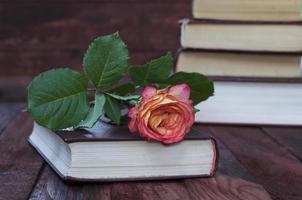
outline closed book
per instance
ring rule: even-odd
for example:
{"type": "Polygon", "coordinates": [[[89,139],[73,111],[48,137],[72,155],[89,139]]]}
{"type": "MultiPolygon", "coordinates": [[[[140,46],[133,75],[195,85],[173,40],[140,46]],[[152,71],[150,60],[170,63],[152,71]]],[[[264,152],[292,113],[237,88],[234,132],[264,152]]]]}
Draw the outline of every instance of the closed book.
{"type": "Polygon", "coordinates": [[[235,20],[258,21],[301,21],[301,10],[302,0],[264,0],[266,1],[258,0],[225,0],[221,1],[217,0],[193,0],[193,8],[192,10],[194,18],[202,18],[224,20],[235,20]]]}
{"type": "Polygon", "coordinates": [[[126,126],[117,126],[107,123],[101,122],[97,122],[93,128],[85,130],[69,131],[58,131],[54,132],[35,123],[32,133],[29,138],[29,141],[55,171],[65,180],[78,181],[120,181],[143,180],[169,179],[180,178],[193,177],[212,176],[216,170],[218,155],[215,139],[205,137],[193,127],[190,133],[186,135],[185,140],[179,143],[171,145],[166,145],[156,142],[148,142],[142,139],[136,134],[130,133],[126,126]]]}
{"type": "Polygon", "coordinates": [[[206,101],[202,102],[195,107],[200,110],[195,116],[195,121],[201,123],[228,124],[251,125],[267,125],[290,126],[302,126],[302,84],[294,82],[279,82],[269,81],[265,82],[262,80],[261,82],[253,81],[214,81],[215,91],[215,95],[206,101]]]}
{"type": "Polygon", "coordinates": [[[302,52],[302,25],[294,23],[251,23],[229,22],[218,22],[198,20],[182,20],[181,31],[181,44],[182,48],[189,49],[217,50],[234,51],[263,52],[277,52],[281,53],[285,52],[300,53],[302,52]]]}
{"type": "Polygon", "coordinates": [[[253,78],[266,78],[301,79],[301,55],[295,54],[272,54],[257,53],[235,52],[200,51],[180,51],[176,65],[177,71],[196,72],[213,77],[230,77],[253,78]]]}

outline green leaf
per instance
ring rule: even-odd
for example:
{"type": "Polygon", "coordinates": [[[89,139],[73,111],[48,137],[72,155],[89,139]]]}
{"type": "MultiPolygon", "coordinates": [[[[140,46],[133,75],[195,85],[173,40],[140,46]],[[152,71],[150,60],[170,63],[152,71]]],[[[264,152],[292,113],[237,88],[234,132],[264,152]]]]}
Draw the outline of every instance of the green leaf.
{"type": "Polygon", "coordinates": [[[132,80],[135,84],[141,86],[145,86],[149,85],[153,83],[161,83],[165,82],[168,78],[172,69],[173,65],[173,59],[170,53],[167,53],[166,55],[152,61],[142,66],[138,66],[129,68],[129,73],[132,80]]]}
{"type": "Polygon", "coordinates": [[[36,122],[45,127],[52,129],[61,129],[73,126],[77,124],[87,116],[89,109],[89,105],[86,92],[87,88],[88,80],[79,73],[66,68],[58,69],[46,71],[35,78],[33,80],[27,88],[28,106],[28,110],[32,115],[36,122]]]}
{"type": "Polygon", "coordinates": [[[103,109],[105,102],[105,97],[104,95],[97,92],[95,95],[95,103],[93,109],[91,109],[88,115],[85,120],[81,121],[76,127],[77,128],[91,128],[98,120],[102,114],[103,113],[103,109]]]}
{"type": "Polygon", "coordinates": [[[115,95],[117,94],[105,93],[108,95],[114,98],[115,99],[124,101],[137,100],[140,98],[140,95],[123,96],[115,95]]]}
{"type": "Polygon", "coordinates": [[[193,107],[193,112],[196,113],[200,111],[200,110],[195,107],[193,107]]]}
{"type": "Polygon", "coordinates": [[[162,83],[157,85],[157,89],[164,89],[168,87],[170,85],[166,83],[162,83]]]}
{"type": "Polygon", "coordinates": [[[118,33],[112,33],[114,34],[99,37],[95,39],[93,43],[89,47],[84,57],[83,64],[84,69],[86,76],[90,79],[97,89],[102,90],[106,90],[111,87],[115,84],[123,77],[125,73],[127,68],[128,56],[128,51],[124,42],[120,38],[118,33]]]}
{"type": "Polygon", "coordinates": [[[191,92],[190,99],[192,99],[194,105],[198,104],[200,102],[205,100],[214,94],[214,86],[212,81],[211,81],[205,76],[201,74],[197,73],[196,73],[177,72],[169,78],[167,82],[171,85],[175,85],[183,83],[185,83],[189,85],[191,89],[191,92]]]}
{"type": "Polygon", "coordinates": [[[118,86],[115,88],[109,91],[109,93],[115,94],[117,95],[124,96],[130,93],[131,93],[135,92],[135,88],[133,84],[131,83],[128,83],[118,86]]]}
{"type": "Polygon", "coordinates": [[[120,124],[121,116],[121,112],[119,103],[113,98],[107,95],[106,96],[106,101],[104,107],[105,112],[108,117],[115,123],[119,125],[120,124]]]}

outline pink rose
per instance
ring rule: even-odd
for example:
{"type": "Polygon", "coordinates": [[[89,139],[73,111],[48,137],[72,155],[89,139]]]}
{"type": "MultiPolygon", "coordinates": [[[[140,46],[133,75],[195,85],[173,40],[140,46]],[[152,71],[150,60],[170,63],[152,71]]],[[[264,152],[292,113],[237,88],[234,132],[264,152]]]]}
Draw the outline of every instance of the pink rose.
{"type": "Polygon", "coordinates": [[[165,144],[170,144],[182,141],[184,137],[189,131],[194,122],[194,115],[192,106],[192,102],[189,98],[190,94],[190,87],[186,84],[181,84],[162,90],[157,90],[153,87],[147,87],[142,91],[140,100],[137,105],[129,110],[128,115],[131,119],[128,125],[130,132],[138,132],[141,136],[147,140],[159,141],[165,144]]]}

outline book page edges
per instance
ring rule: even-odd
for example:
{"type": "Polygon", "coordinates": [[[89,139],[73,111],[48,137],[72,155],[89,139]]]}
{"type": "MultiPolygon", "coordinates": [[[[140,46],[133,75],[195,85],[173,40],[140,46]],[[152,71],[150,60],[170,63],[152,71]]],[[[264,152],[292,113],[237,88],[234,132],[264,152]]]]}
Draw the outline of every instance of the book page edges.
{"type": "Polygon", "coordinates": [[[301,83],[293,84],[295,83],[268,83],[236,82],[226,82],[221,81],[217,82],[214,82],[216,90],[216,95],[208,100],[197,105],[196,108],[200,110],[200,112],[196,114],[195,123],[216,124],[247,125],[264,125],[287,126],[294,126],[301,127],[302,125],[301,117],[302,113],[301,94],[301,83]],[[266,94],[270,91],[270,99],[267,99],[267,96],[264,97],[260,94],[266,94]]]}
{"type": "Polygon", "coordinates": [[[28,139],[29,143],[33,146],[44,159],[57,173],[61,178],[66,179],[67,179],[67,175],[71,165],[71,151],[68,145],[58,136],[48,129],[45,128],[39,125],[35,122],[34,123],[33,130],[29,138],[28,139]],[[49,143],[54,144],[58,144],[59,148],[53,151],[49,144],[49,143]],[[44,141],[39,135],[41,134],[45,135],[44,136],[44,141]],[[59,149],[60,153],[55,154],[55,151],[58,151],[59,149]],[[48,142],[44,142],[45,138],[47,138],[46,141],[48,142]]]}
{"type": "MultiPolygon", "coordinates": [[[[99,178],[80,178],[72,176],[68,173],[69,169],[70,168],[65,168],[65,169],[58,167],[59,166],[55,163],[59,162],[48,158],[55,155],[50,155],[44,147],[44,149],[38,146],[38,143],[40,143],[39,138],[36,133],[37,129],[42,130],[39,128],[45,129],[47,129],[36,124],[35,123],[34,128],[34,129],[28,140],[31,145],[35,148],[46,161],[57,173],[63,179],[69,181],[76,181],[93,182],[102,181],[106,182],[119,181],[125,181],[148,180],[154,180],[177,179],[181,178],[200,177],[208,177],[214,175],[215,172],[217,168],[218,158],[218,151],[216,143],[214,139],[212,138],[206,138],[200,140],[211,140],[213,152],[213,156],[211,165],[212,165],[211,169],[209,174],[202,175],[174,176],[166,176],[160,177],[156,176],[152,177],[140,177],[130,178],[132,177],[119,179],[117,178],[112,179],[104,178],[105,179],[99,178]]],[[[52,132],[51,134],[55,136],[54,138],[58,140],[60,144],[64,146],[64,148],[68,148],[70,152],[70,148],[68,144],[64,143],[62,139],[52,132]]],[[[187,139],[190,140],[195,140],[198,138],[190,138],[192,139],[187,139]]]]}
{"type": "MultiPolygon", "coordinates": [[[[251,37],[244,36],[252,45],[255,36],[254,34],[258,34],[255,30],[259,32],[260,31],[264,31],[264,33],[275,31],[276,31],[276,27],[284,28],[277,31],[280,36],[280,30],[287,32],[284,37],[290,32],[286,29],[297,27],[300,28],[302,24],[293,22],[292,23],[272,22],[251,22],[229,21],[224,21],[218,20],[214,21],[210,20],[190,20],[184,19],[180,21],[181,23],[181,35],[180,40],[182,49],[196,49],[208,51],[237,51],[248,52],[271,53],[282,53],[301,54],[302,50],[302,47],[293,42],[287,45],[289,46],[275,45],[271,46],[273,47],[268,47],[266,43],[272,43],[269,45],[275,44],[273,40],[277,38],[273,38],[261,46],[253,46],[246,48],[241,44],[242,37],[238,43],[230,45],[230,40],[234,40],[234,38],[229,39],[224,41],[220,38],[217,38],[226,43],[223,45],[209,45],[209,40],[213,40],[208,38],[204,40],[195,40],[192,43],[192,37],[195,35],[192,35],[192,26],[195,26],[194,31],[198,32],[198,36],[201,32],[195,29],[201,28],[195,25],[209,26],[218,28],[219,26],[219,31],[215,31],[217,32],[226,31],[230,26],[234,26],[235,29],[233,31],[242,31],[241,26],[252,27],[257,27],[258,25],[258,30],[254,28],[246,31],[254,30],[254,31],[251,37]],[[259,27],[262,26],[264,27],[260,30],[259,27]],[[271,27],[270,30],[266,28],[271,27]],[[275,27],[272,31],[271,29],[275,27]]],[[[205,27],[202,28],[203,31],[202,34],[207,33],[205,27]]],[[[230,38],[230,33],[226,32],[229,36],[230,38]]],[[[298,29],[295,30],[298,31],[298,29]]],[[[206,36],[209,37],[209,35],[206,36]]]]}
{"type": "Polygon", "coordinates": [[[297,0],[285,2],[280,0],[281,1],[269,1],[264,5],[256,1],[247,1],[243,2],[239,0],[236,1],[232,0],[228,0],[221,4],[217,5],[218,2],[209,0],[193,0],[192,5],[192,14],[194,18],[200,18],[232,20],[255,21],[286,21],[284,22],[293,21],[301,21],[300,9],[301,1],[297,0]]]}
{"type": "MultiPolygon", "coordinates": [[[[100,181],[104,182],[123,181],[129,181],[150,180],[161,180],[176,179],[189,178],[206,177],[210,177],[214,175],[217,169],[219,158],[218,146],[214,138],[208,137],[210,138],[204,139],[199,139],[195,138],[187,139],[188,140],[209,140],[211,144],[211,147],[213,156],[211,159],[211,167],[209,171],[210,172],[206,174],[190,175],[172,175],[174,176],[164,175],[144,176],[130,177],[132,176],[124,177],[104,178],[90,178],[71,176],[71,173],[68,177],[67,175],[67,180],[74,181],[95,182],[100,181]]],[[[75,143],[71,144],[72,145],[75,143]]]]}
{"type": "Polygon", "coordinates": [[[301,65],[301,56],[293,54],[288,55],[249,53],[235,53],[231,52],[225,53],[220,52],[194,51],[183,51],[177,56],[176,71],[197,72],[204,74],[210,77],[227,77],[236,79],[236,77],[246,78],[250,78],[252,77],[262,79],[262,82],[265,78],[272,79],[278,79],[298,80],[302,78],[301,65]]]}

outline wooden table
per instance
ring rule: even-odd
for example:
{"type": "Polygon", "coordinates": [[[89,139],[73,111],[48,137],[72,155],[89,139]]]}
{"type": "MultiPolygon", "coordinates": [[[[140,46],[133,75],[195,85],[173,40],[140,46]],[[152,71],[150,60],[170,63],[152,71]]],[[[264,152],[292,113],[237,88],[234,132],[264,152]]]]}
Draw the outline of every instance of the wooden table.
{"type": "Polygon", "coordinates": [[[33,119],[26,113],[19,112],[26,105],[21,103],[0,103],[0,200],[29,199],[98,199],[176,199],[215,199],[219,200],[234,199],[267,199],[302,200],[302,128],[274,127],[199,125],[199,129],[216,138],[219,144],[220,156],[219,168],[214,178],[202,178],[162,181],[105,183],[76,183],[64,182],[60,179],[27,142],[27,138],[31,131],[33,119]]]}

